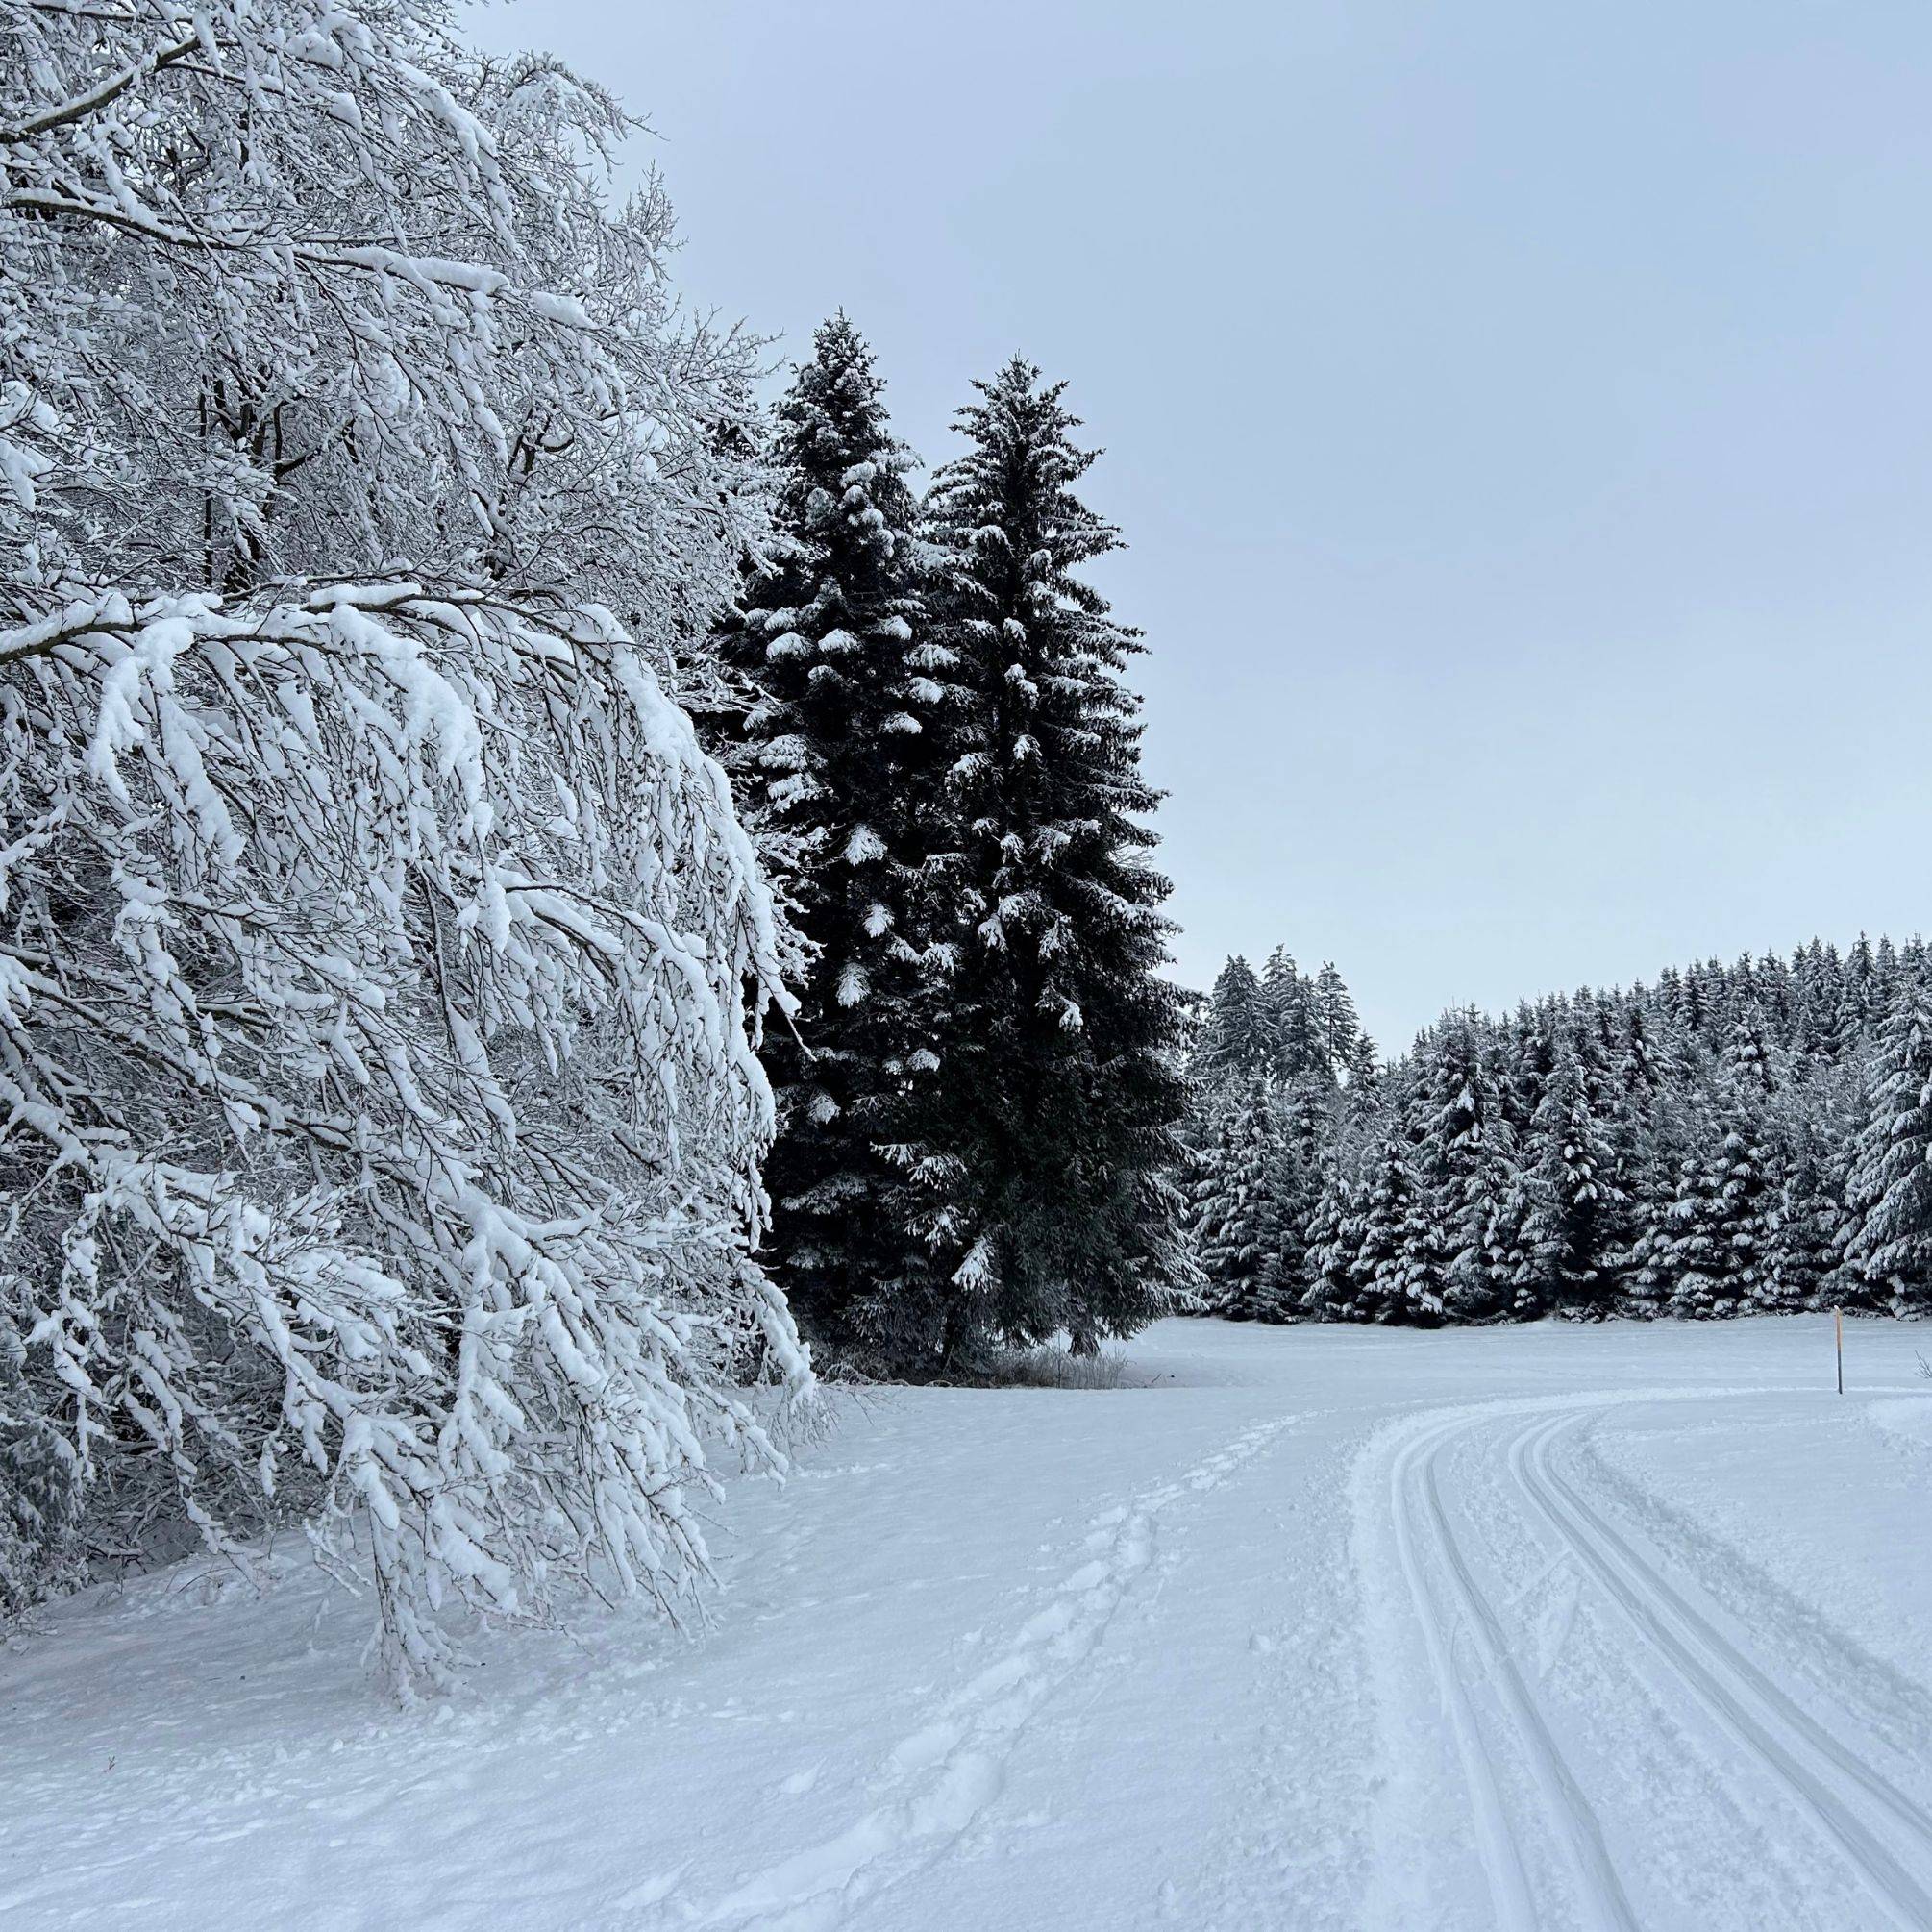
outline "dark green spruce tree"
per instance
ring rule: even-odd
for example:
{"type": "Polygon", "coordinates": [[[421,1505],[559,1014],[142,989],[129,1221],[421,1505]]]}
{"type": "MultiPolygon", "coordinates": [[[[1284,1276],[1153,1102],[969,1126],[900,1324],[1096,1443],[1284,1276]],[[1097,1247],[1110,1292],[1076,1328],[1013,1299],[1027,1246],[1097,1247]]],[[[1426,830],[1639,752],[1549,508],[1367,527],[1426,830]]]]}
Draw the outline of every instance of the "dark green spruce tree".
{"type": "Polygon", "coordinates": [[[1176,1130],[1187,1104],[1180,996],[1161,973],[1171,928],[1160,909],[1170,886],[1147,860],[1155,839],[1146,821],[1158,800],[1141,774],[1139,704],[1121,675],[1139,643],[1083,574],[1121,539],[1075,492],[1095,456],[1073,441],[1078,424],[1034,366],[1016,356],[955,418],[967,449],[939,472],[928,502],[930,534],[942,556],[943,635],[970,695],[965,752],[953,770],[965,844],[962,942],[947,1077],[951,1140],[969,1197],[952,1341],[970,1345],[976,1331],[1022,1339],[1066,1327],[1078,1350],[1133,1330],[1165,1308],[1191,1275],[1175,1176],[1184,1156],[1176,1130]]]}
{"type": "Polygon", "coordinates": [[[796,866],[784,888],[809,955],[792,1029],[780,1025],[767,1044],[781,1127],[767,1167],[773,1269],[823,1356],[885,1374],[936,1368],[950,1289],[943,1259],[953,1217],[950,1164],[929,1132],[942,1068],[952,918],[944,883],[957,844],[944,804],[954,699],[948,652],[934,639],[923,600],[917,502],[905,480],[914,459],[892,433],[870,350],[843,313],[825,324],[774,413],[779,554],[749,571],[739,606],[718,639],[722,657],[750,692],[728,755],[747,815],[796,866]]]}
{"type": "Polygon", "coordinates": [[[1274,1044],[1260,982],[1246,959],[1237,954],[1226,960],[1210,992],[1193,1043],[1191,1070],[1197,1078],[1211,1085],[1254,1078],[1269,1070],[1274,1056],[1274,1044]]]}
{"type": "Polygon", "coordinates": [[[1258,1079],[1240,1092],[1226,1089],[1217,1130],[1197,1158],[1192,1243],[1203,1282],[1204,1311],[1239,1319],[1278,1319],[1288,1219],[1294,1210],[1292,1158],[1269,1086],[1258,1079]]]}
{"type": "Polygon", "coordinates": [[[1919,1314],[1932,1306],[1932,975],[1917,957],[1895,972],[1890,1009],[1877,1031],[1868,1085],[1867,1105],[1849,1150],[1845,1249],[1848,1272],[1873,1304],[1899,1314],[1919,1314]]]}
{"type": "Polygon", "coordinates": [[[1529,1127],[1525,1148],[1527,1208],[1527,1280],[1538,1306],[1573,1317],[1598,1317],[1610,1312],[1616,1216],[1623,1201],[1615,1150],[1592,1088],[1597,1083],[1584,1041],[1572,1034],[1558,1037],[1553,1047],[1553,1063],[1529,1127]]]}

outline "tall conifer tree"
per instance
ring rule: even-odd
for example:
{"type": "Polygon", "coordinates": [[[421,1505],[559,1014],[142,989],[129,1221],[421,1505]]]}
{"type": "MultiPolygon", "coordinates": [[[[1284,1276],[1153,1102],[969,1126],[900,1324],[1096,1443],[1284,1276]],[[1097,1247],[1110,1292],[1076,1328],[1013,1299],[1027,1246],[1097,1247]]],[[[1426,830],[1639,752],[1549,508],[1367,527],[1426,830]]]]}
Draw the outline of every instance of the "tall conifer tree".
{"type": "Polygon", "coordinates": [[[1609,1288],[1606,1276],[1613,1211],[1622,1197],[1616,1181],[1617,1157],[1592,1102],[1583,1058],[1573,1036],[1557,1043],[1554,1064],[1532,1120],[1527,1143],[1529,1221],[1527,1232],[1538,1299],[1543,1306],[1576,1316],[1606,1313],[1609,1288]]]}
{"type": "Polygon", "coordinates": [[[1854,1143],[1846,1195],[1846,1261],[1874,1297],[1901,1314],[1932,1307],[1932,985],[1920,961],[1895,971],[1892,1008],[1880,1033],[1865,1119],[1854,1143]]]}
{"type": "Polygon", "coordinates": [[[843,313],[824,324],[776,413],[777,518],[786,550],[750,576],[720,650],[755,692],[733,757],[752,812],[801,855],[790,894],[811,957],[792,1037],[780,1032],[771,1049],[782,1127],[767,1168],[775,1267],[806,1328],[831,1354],[892,1372],[935,1367],[948,1284],[935,1258],[952,1225],[952,1165],[929,1140],[930,1104],[941,1067],[950,930],[942,885],[956,841],[943,805],[954,713],[950,653],[932,637],[923,604],[910,454],[892,433],[871,351],[843,313]]]}
{"type": "Polygon", "coordinates": [[[1353,1072],[1365,1053],[1372,1065],[1374,1056],[1373,1045],[1363,1033],[1351,995],[1332,960],[1324,962],[1315,981],[1315,1003],[1323,1041],[1331,1068],[1343,1077],[1353,1072]]]}
{"type": "MultiPolygon", "coordinates": [[[[1193,1236],[1198,1262],[1206,1280],[1205,1311],[1240,1319],[1279,1319],[1283,1312],[1284,1239],[1299,1205],[1294,1197],[1295,1167],[1269,1086],[1256,1080],[1240,1093],[1227,1092],[1220,1128],[1201,1156],[1193,1236]]],[[[1299,1277],[1299,1243],[1295,1267],[1299,1277]]]]}
{"type": "Polygon", "coordinates": [[[1170,887],[1146,860],[1155,839],[1145,821],[1158,801],[1140,772],[1138,701],[1122,681],[1127,658],[1142,647],[1082,573],[1119,544],[1118,533],[1075,494],[1095,455],[1075,445],[1076,420],[1034,366],[1016,356],[956,417],[968,448],[939,473],[929,501],[932,537],[944,553],[945,635],[971,694],[968,749],[954,769],[966,837],[966,914],[955,1049],[947,1078],[954,1142],[971,1192],[966,1255],[957,1275],[973,1322],[1017,1336],[1066,1325],[1080,1348],[1159,1314],[1191,1272],[1179,1229],[1177,1127],[1185,1105],[1179,995],[1161,975],[1170,926],[1159,910],[1170,887]]]}
{"type": "Polygon", "coordinates": [[[1210,1083],[1251,1078],[1267,1071],[1272,1059],[1271,1030],[1258,978],[1248,961],[1239,954],[1229,957],[1215,979],[1194,1045],[1191,1064],[1198,1078],[1210,1083]]]}

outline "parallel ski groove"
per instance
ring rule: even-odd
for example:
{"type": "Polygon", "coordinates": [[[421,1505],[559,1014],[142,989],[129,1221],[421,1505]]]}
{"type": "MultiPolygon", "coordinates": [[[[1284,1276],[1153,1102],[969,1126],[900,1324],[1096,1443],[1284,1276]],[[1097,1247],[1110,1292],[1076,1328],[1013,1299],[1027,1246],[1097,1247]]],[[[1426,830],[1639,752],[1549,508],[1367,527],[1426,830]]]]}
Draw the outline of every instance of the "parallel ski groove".
{"type": "Polygon", "coordinates": [[[1475,1810],[1479,1849],[1499,1925],[1534,1931],[1546,1921],[1536,1907],[1522,1856],[1520,1840],[1502,1797],[1493,1760],[1450,1650],[1450,1638],[1417,1558],[1415,1529],[1418,1519],[1426,1521],[1461,1621],[1474,1641],[1487,1673],[1523,1748],[1540,1798],[1572,1867],[1577,1901],[1588,1922],[1608,1932],[1634,1932],[1637,1923],[1604,1842],[1599,1821],[1570,1770],[1511,1654],[1507,1636],[1475,1582],[1443,1506],[1434,1465],[1442,1448],[1476,1424],[1464,1419],[1420,1437],[1398,1453],[1391,1471],[1391,1494],[1399,1556],[1422,1622],[1424,1642],[1451,1720],[1475,1810]]]}
{"type": "Polygon", "coordinates": [[[1907,1835],[1925,1869],[1932,1870],[1932,1819],[1801,1709],[1684,1599],[1555,1469],[1549,1458],[1550,1440],[1579,1419],[1575,1414],[1532,1423],[1510,1446],[1509,1462],[1525,1493],[1604,1589],[1641,1638],[1672,1667],[1676,1676],[1725,1730],[1792,1795],[1845,1857],[1890,1918],[1911,1932],[1932,1926],[1932,1894],[1857,1815],[1861,1797],[1878,1805],[1907,1835]]]}

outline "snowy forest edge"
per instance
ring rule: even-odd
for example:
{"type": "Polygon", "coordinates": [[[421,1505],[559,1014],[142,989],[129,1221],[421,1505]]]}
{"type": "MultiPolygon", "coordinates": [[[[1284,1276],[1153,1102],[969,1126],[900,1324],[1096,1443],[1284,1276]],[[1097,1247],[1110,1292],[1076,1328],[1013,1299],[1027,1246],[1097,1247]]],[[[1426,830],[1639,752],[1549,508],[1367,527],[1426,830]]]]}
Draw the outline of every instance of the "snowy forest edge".
{"type": "Polygon", "coordinates": [[[0,536],[8,556],[0,637],[0,1621],[103,1572],[204,1546],[244,1567],[283,1529],[373,1586],[384,1669],[405,1693],[452,1681],[465,1619],[541,1622],[590,1588],[686,1615],[711,1575],[700,1510],[730,1458],[780,1473],[828,1376],[966,1380],[1059,1335],[1083,1355],[1166,1313],[1414,1324],[1848,1306],[1922,1313],[1932,1269],[1932,983],[1917,942],[1667,972],[1656,985],[1446,1018],[1399,1061],[1379,1063],[1335,974],[1232,962],[1200,1008],[1175,984],[1129,661],[1144,644],[1092,584],[1120,535],[1082,495],[1093,452],[1059,383],[1019,356],[971,387],[952,457],[920,491],[859,329],[830,318],[767,408],[768,348],[684,308],[669,281],[672,213],[658,185],[615,191],[626,109],[548,57],[482,58],[436,0],[62,9],[0,0],[11,55],[0,101],[0,536]]]}

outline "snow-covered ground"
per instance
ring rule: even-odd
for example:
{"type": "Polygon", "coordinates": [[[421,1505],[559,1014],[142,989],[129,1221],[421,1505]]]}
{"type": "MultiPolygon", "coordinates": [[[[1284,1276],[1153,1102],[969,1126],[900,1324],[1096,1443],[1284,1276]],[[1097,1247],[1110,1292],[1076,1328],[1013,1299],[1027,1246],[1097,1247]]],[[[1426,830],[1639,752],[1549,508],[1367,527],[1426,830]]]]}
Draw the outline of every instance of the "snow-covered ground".
{"type": "Polygon", "coordinates": [[[1847,1330],[1850,1394],[1832,1393],[1828,1321],[1402,1333],[1163,1324],[1131,1348],[1133,1388],[889,1393],[852,1407],[789,1485],[737,1483],[714,1536],[727,1584],[710,1630],[684,1640],[633,1610],[586,1618],[571,1635],[504,1637],[456,1698],[407,1714],[384,1702],[360,1660],[367,1612],[299,1569],[264,1598],[194,1566],[59,1608],[42,1634],[0,1653],[0,1922],[34,1926],[862,1928],[1690,1927],[1932,1927],[1932,1385],[1916,1373],[1932,1332],[1869,1322],[1847,1330]]]}

